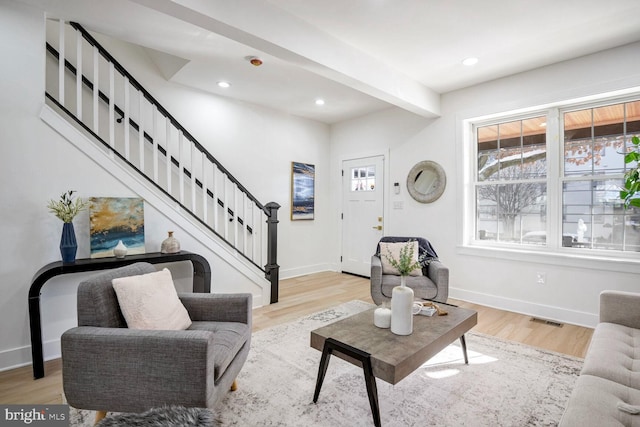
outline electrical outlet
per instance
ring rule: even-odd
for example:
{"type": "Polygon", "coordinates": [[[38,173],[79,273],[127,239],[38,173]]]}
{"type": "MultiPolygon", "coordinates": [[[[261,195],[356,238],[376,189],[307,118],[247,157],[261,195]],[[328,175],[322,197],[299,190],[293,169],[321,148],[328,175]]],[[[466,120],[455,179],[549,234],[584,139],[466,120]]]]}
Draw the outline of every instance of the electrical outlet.
{"type": "Polygon", "coordinates": [[[539,284],[543,285],[546,284],[546,273],[544,272],[537,272],[536,275],[536,283],[539,284]]]}

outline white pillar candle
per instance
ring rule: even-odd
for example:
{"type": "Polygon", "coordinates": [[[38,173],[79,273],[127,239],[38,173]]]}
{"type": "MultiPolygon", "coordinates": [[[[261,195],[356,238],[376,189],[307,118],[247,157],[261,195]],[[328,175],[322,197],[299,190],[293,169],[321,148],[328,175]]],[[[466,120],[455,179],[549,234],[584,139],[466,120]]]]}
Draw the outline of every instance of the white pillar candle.
{"type": "Polygon", "coordinates": [[[388,308],[379,307],[374,312],[374,325],[380,328],[389,328],[391,323],[391,310],[388,308]]]}
{"type": "Polygon", "coordinates": [[[391,332],[398,335],[409,335],[412,333],[413,325],[413,317],[412,310],[414,294],[413,290],[411,288],[404,286],[397,286],[393,288],[391,304],[392,315],[391,322],[391,332]]]}

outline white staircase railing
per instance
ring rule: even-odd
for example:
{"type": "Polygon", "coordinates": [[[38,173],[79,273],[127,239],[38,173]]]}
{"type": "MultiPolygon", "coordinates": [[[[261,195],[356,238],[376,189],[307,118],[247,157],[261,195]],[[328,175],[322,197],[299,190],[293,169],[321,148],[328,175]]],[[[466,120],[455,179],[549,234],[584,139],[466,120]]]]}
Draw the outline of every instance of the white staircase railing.
{"type": "Polygon", "coordinates": [[[240,183],[126,70],[85,30],[78,24],[47,20],[47,50],[49,54],[46,91],[47,100],[54,104],[97,142],[102,144],[112,155],[134,169],[192,217],[225,242],[256,267],[262,270],[271,283],[271,302],[278,302],[279,267],[277,263],[277,203],[262,204],[240,183]]]}

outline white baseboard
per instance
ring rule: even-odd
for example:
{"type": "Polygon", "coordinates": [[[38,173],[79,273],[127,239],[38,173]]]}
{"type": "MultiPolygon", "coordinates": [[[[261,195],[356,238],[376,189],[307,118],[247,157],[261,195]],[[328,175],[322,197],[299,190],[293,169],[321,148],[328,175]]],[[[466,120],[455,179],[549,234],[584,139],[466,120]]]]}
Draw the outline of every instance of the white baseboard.
{"type": "Polygon", "coordinates": [[[0,372],[14,369],[29,365],[31,365],[31,362],[25,362],[25,360],[31,360],[31,353],[30,346],[26,346],[24,347],[16,348],[0,351],[0,372]]]}
{"type": "Polygon", "coordinates": [[[309,265],[305,266],[287,269],[280,269],[280,278],[285,279],[297,277],[305,275],[327,271],[337,271],[336,267],[329,263],[323,263],[321,264],[309,265]]]}
{"type": "Polygon", "coordinates": [[[509,311],[553,321],[581,326],[590,328],[594,328],[598,322],[598,314],[572,310],[569,310],[565,308],[540,304],[493,295],[475,292],[452,287],[449,290],[449,297],[455,299],[478,304],[489,307],[509,311]]]}
{"type": "MultiPolygon", "coordinates": [[[[31,346],[25,346],[6,350],[0,352],[0,372],[32,365],[31,346]]],[[[60,339],[53,340],[43,343],[43,352],[45,361],[61,358],[60,350],[61,346],[60,339]]]]}

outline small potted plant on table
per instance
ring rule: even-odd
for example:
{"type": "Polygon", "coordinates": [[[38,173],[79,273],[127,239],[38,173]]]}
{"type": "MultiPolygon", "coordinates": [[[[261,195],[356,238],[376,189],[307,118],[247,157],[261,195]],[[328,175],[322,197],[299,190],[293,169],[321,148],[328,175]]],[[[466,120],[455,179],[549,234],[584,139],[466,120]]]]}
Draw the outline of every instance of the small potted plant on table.
{"type": "Polygon", "coordinates": [[[60,245],[60,249],[63,263],[71,263],[75,261],[77,249],[77,244],[74,227],[72,221],[78,213],[87,208],[89,202],[83,201],[80,197],[74,200],[73,191],[72,189],[61,195],[59,200],[50,200],[47,206],[50,212],[63,221],[63,227],[60,245]]]}

